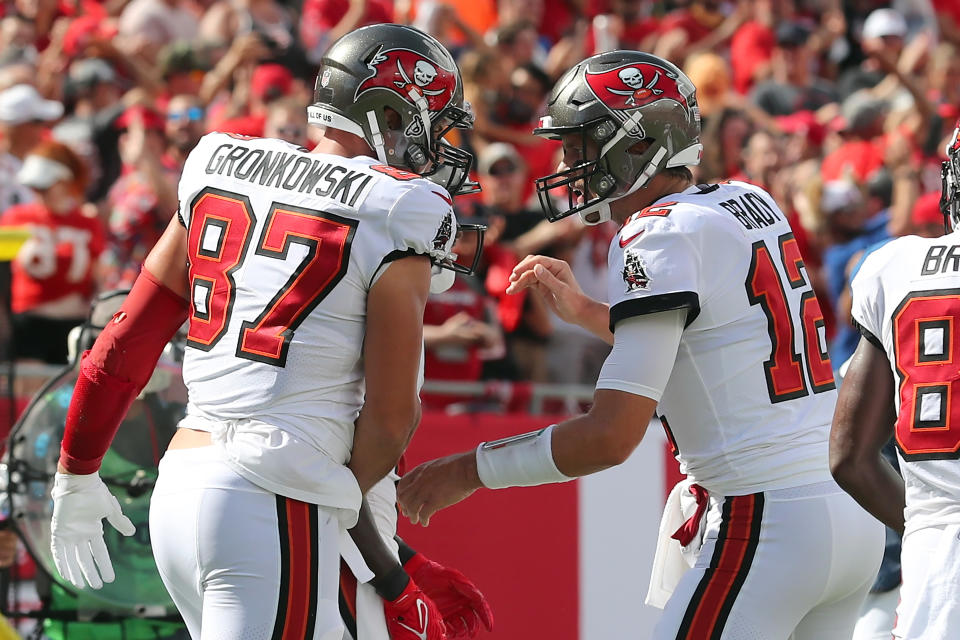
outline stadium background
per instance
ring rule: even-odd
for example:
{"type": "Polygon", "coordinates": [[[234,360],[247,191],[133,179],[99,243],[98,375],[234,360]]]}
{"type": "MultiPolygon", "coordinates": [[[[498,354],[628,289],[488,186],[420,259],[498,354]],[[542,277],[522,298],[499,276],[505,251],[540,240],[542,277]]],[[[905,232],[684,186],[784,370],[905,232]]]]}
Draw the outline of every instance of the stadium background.
{"type": "MultiPolygon", "coordinates": [[[[534,252],[568,259],[590,295],[603,298],[606,246],[616,226],[585,227],[574,218],[549,225],[532,198],[532,180],[556,166],[556,146],[529,135],[555,79],[567,68],[588,55],[620,47],[651,51],[680,65],[698,86],[705,152],[696,180],[743,179],[767,188],[789,215],[827,321],[826,334],[834,364],[845,361],[857,339],[849,324],[849,273],[866,247],[899,235],[943,233],[937,203],[944,144],[960,112],[960,1],[943,0],[0,0],[0,227],[29,227],[29,238],[13,262],[9,282],[0,288],[11,314],[0,314],[0,382],[20,408],[51,370],[34,367],[66,362],[66,336],[98,293],[131,286],[145,256],[176,209],[176,186],[185,156],[203,133],[218,130],[311,144],[303,107],[310,101],[317,62],[333,38],[360,25],[390,20],[414,24],[441,39],[456,55],[476,117],[475,130],[456,141],[477,154],[475,177],[485,191],[457,201],[458,217],[483,221],[490,227],[481,273],[430,301],[426,318],[427,364],[426,417],[410,453],[413,462],[488,438],[541,426],[552,415],[581,409],[607,349],[586,332],[556,320],[533,296],[505,296],[506,277],[517,261],[534,252]],[[22,167],[31,155],[74,167],[73,176],[49,186],[22,167]],[[76,241],[78,227],[90,233],[85,242],[76,241]]],[[[647,628],[656,612],[642,605],[662,501],[674,472],[658,425],[652,425],[647,439],[627,465],[565,486],[478,495],[423,530],[406,528],[405,533],[432,555],[463,568],[492,596],[500,637],[601,638],[647,628]],[[530,631],[534,622],[552,625],[549,635],[530,631]]]]}

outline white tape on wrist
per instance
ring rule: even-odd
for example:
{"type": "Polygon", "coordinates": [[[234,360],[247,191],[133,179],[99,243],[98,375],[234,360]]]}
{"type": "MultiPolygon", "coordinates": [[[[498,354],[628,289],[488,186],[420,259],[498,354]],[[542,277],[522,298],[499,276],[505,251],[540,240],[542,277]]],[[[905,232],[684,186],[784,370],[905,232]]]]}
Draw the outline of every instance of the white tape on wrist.
{"type": "Polygon", "coordinates": [[[573,479],[560,472],[553,459],[551,443],[553,430],[556,425],[551,425],[544,429],[500,440],[482,443],[478,447],[476,453],[478,476],[486,488],[497,489],[518,486],[532,486],[550,483],[566,482],[573,479]]]}

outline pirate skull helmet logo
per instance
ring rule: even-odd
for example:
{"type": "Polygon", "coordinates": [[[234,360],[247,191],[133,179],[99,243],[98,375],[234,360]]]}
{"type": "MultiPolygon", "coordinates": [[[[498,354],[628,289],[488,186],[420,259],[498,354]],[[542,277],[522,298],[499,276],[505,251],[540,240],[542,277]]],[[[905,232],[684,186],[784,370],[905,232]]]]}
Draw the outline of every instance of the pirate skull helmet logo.
{"type": "Polygon", "coordinates": [[[634,67],[626,67],[619,72],[618,77],[629,87],[635,90],[643,88],[643,76],[641,71],[634,67]]]}
{"type": "Polygon", "coordinates": [[[433,65],[425,60],[419,60],[414,67],[414,82],[420,87],[425,87],[433,82],[437,75],[437,70],[433,65]]]}
{"type": "Polygon", "coordinates": [[[677,74],[668,69],[653,63],[635,62],[613,69],[598,71],[586,70],[585,78],[593,93],[611,108],[617,110],[632,109],[660,99],[671,99],[687,107],[687,100],[678,90],[675,82],[677,74]]]}
{"type": "Polygon", "coordinates": [[[416,137],[423,135],[428,124],[422,121],[427,114],[440,112],[451,102],[457,87],[457,78],[454,70],[447,69],[417,52],[406,49],[378,50],[372,57],[367,65],[372,74],[359,85],[354,100],[367,91],[379,88],[393,91],[399,94],[407,101],[416,107],[419,112],[411,121],[404,131],[405,136],[416,137]]]}

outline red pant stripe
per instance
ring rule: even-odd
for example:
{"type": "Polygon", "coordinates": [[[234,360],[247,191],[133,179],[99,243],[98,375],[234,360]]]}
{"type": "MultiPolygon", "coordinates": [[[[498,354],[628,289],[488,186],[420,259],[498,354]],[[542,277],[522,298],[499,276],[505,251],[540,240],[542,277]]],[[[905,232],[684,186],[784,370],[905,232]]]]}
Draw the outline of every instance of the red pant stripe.
{"type": "Polygon", "coordinates": [[[689,603],[677,636],[677,640],[719,640],[733,606],[749,571],[758,544],[763,504],[763,494],[730,497],[724,501],[722,519],[717,541],[711,561],[689,603]]]}

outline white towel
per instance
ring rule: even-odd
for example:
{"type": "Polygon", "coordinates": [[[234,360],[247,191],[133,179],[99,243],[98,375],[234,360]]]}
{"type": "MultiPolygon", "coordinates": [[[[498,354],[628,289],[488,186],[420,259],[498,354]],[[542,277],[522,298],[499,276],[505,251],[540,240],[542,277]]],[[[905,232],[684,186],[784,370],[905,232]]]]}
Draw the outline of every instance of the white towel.
{"type": "Polygon", "coordinates": [[[340,542],[340,550],[341,556],[357,580],[356,608],[357,636],[356,640],[390,640],[387,629],[382,600],[369,583],[374,576],[373,572],[368,568],[357,547],[350,536],[347,530],[341,529],[340,542]]]}
{"type": "Polygon", "coordinates": [[[694,482],[689,479],[685,479],[675,485],[668,496],[659,526],[658,539],[648,592],[645,600],[646,604],[663,609],[685,572],[694,566],[702,544],[706,521],[706,514],[700,519],[698,533],[686,548],[671,536],[696,512],[697,502],[689,488],[694,482]]]}
{"type": "Polygon", "coordinates": [[[387,629],[383,605],[383,601],[370,585],[358,583],[357,588],[356,607],[358,640],[390,640],[387,629]]]}

